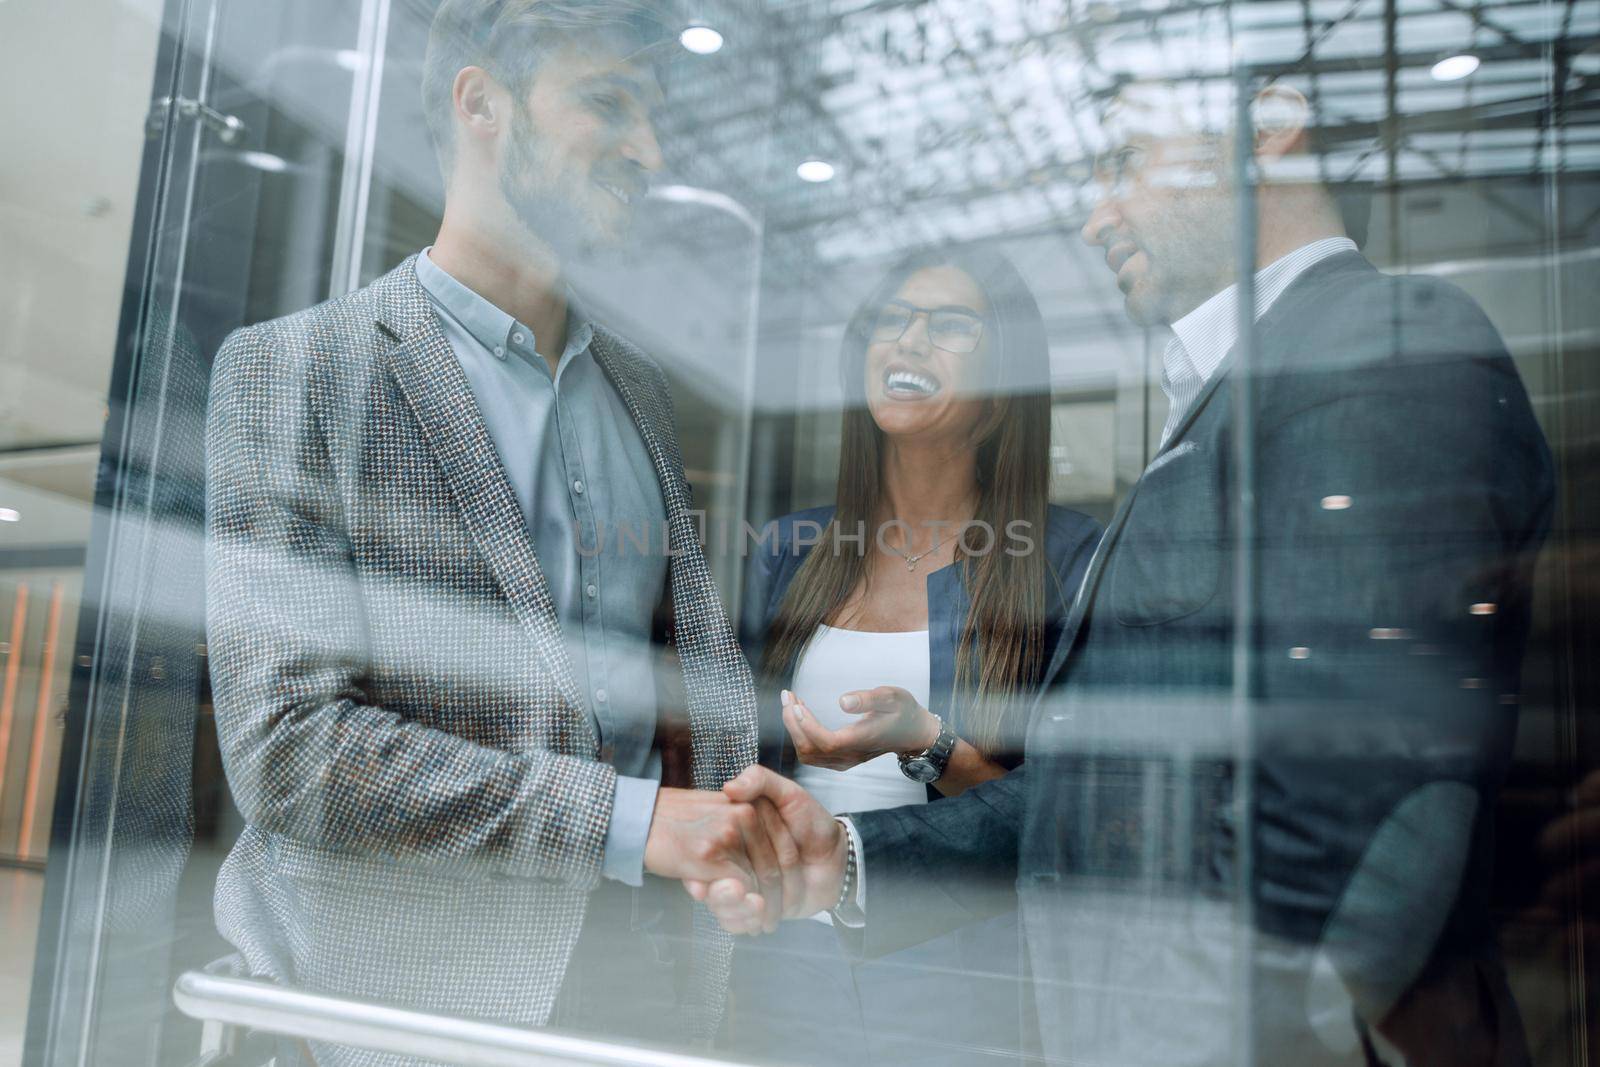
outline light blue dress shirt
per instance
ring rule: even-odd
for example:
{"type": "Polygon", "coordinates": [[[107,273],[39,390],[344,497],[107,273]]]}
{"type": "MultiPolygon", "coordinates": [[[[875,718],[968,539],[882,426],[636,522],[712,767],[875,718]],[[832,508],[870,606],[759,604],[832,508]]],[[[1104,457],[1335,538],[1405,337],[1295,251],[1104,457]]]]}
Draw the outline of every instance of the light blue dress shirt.
{"type": "Polygon", "coordinates": [[[665,507],[653,464],[630,414],[591,352],[592,326],[570,303],[566,345],[553,376],[531,330],[432,263],[426,248],[416,259],[416,271],[461,366],[514,491],[555,603],[577,682],[597,727],[602,759],[616,767],[618,778],[603,860],[603,875],[635,886],[642,883],[644,850],[661,775],[660,755],[654,748],[656,713],[651,624],[666,581],[667,559],[663,546],[665,507]]]}

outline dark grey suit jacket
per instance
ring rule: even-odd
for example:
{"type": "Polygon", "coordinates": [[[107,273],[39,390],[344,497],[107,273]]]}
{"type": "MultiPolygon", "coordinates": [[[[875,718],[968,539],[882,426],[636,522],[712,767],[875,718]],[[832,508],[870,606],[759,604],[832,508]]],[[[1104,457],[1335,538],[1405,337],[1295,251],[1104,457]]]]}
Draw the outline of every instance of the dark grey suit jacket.
{"type": "MultiPolygon", "coordinates": [[[[1246,900],[1262,942],[1315,949],[1330,961],[1366,1022],[1374,1024],[1419,984],[1462,964],[1486,976],[1467,985],[1498,1011],[1470,1010],[1462,1045],[1474,1055],[1513,1057],[1518,1025],[1487,947],[1486,906],[1492,804],[1512,747],[1527,621],[1529,572],[1550,520],[1554,490],[1551,458],[1521,382],[1494,328],[1467,295],[1437,279],[1387,277],[1353,252],[1321,262],[1296,281],[1259,323],[1255,372],[1246,384],[1230,356],[1114,517],[1074,607],[1029,731],[1024,767],[947,803],[859,815],[869,888],[865,951],[885,952],[1025,899],[1246,900]],[[1251,859],[1248,887],[1235,881],[1240,830],[1229,816],[1237,782],[1236,654],[1239,638],[1248,652],[1251,859]],[[1252,395],[1255,525],[1240,530],[1234,410],[1246,385],[1252,395]],[[1241,538],[1251,567],[1250,602],[1241,605],[1235,564],[1241,538]]],[[[1287,1011],[1256,1011],[1257,1039],[1277,1047],[1300,1020],[1287,1011]]],[[[1027,929],[1030,950],[1050,952],[1049,930],[1027,929]]],[[[1038,997],[1041,1014],[1072,991],[1055,986],[1038,997]]]]}
{"type": "MultiPolygon", "coordinates": [[[[578,692],[537,552],[466,380],[408,260],[366,288],[312,309],[234,333],[217,356],[208,426],[208,633],[218,732],[229,783],[248,824],[218,877],[216,917],[249,972],[308,988],[529,1025],[546,1022],[600,871],[615,779],[578,692]]],[[[714,789],[757,758],[752,679],[702,556],[662,370],[625,341],[597,328],[593,352],[632,415],[659,477],[668,522],[674,645],[683,669],[695,785],[714,789]]],[[[731,942],[701,911],[695,981],[684,1015],[691,1030],[709,1036],[721,1014],[731,942]]],[[[352,1050],[319,1049],[326,1062],[387,1062],[352,1050]]]]}

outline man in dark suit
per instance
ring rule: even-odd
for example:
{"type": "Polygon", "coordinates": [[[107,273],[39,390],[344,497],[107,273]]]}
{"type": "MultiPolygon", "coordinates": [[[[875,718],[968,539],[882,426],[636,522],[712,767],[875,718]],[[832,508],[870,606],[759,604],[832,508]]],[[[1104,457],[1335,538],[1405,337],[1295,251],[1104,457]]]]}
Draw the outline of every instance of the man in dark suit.
{"type": "MultiPolygon", "coordinates": [[[[794,832],[802,860],[788,872],[786,915],[831,908],[873,955],[1020,903],[1042,1045],[1049,1059],[1075,1063],[1506,1063],[1524,1059],[1519,1019],[1496,960],[1486,913],[1493,802],[1513,745],[1531,566],[1552,512],[1552,463],[1523,387],[1497,332],[1469,297],[1438,279],[1381,275],[1355,249],[1330,191],[1313,177],[1305,97],[1277,83],[1254,98],[1257,234],[1253,336],[1241,342],[1232,138],[1187,125],[1180,90],[1159,84],[1125,88],[1106,116],[1114,144],[1098,169],[1103,194],[1082,235],[1104,253],[1135,321],[1173,326],[1161,382],[1172,403],[1157,453],[1110,525],[1076,601],[1031,723],[1023,768],[944,803],[829,820],[799,788],[757,768],[727,786],[734,798],[773,797],[794,832]]],[[[734,886],[695,887],[732,928],[751,922],[734,886]]],[[[875,690],[860,706],[906,699],[898,690],[875,690]]]]}
{"type": "MultiPolygon", "coordinates": [[[[247,824],[218,877],[215,914],[244,972],[310,988],[455,1014],[661,1040],[714,1032],[723,1001],[732,940],[704,915],[691,937],[686,896],[666,879],[733,876],[753,890],[778,867],[754,809],[716,790],[757,755],[753,684],[699,547],[664,372],[638,349],[583,314],[562,280],[573,259],[621,241],[660,155],[651,115],[660,93],[648,49],[674,32],[636,0],[445,0],[433,22],[422,95],[446,179],[445,217],[436,241],[367,287],[298,314],[236,331],[217,356],[208,423],[209,646],[218,731],[229,783],[247,824]],[[687,707],[668,707],[655,696],[651,645],[664,599],[687,707]],[[585,553],[617,528],[666,532],[650,551],[585,553]],[[677,711],[687,720],[688,774],[675,782],[662,719],[677,711]]],[[[360,1050],[318,1046],[319,1063],[390,1062],[360,1050]]]]}

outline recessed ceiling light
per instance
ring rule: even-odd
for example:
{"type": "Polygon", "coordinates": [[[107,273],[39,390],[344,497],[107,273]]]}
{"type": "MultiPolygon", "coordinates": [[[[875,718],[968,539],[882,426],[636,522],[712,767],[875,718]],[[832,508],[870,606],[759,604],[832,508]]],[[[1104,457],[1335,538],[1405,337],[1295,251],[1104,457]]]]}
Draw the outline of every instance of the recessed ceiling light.
{"type": "Polygon", "coordinates": [[[821,183],[829,181],[835,176],[835,169],[833,165],[825,161],[817,159],[809,159],[798,165],[796,173],[802,180],[813,183],[821,183]]]}
{"type": "Polygon", "coordinates": [[[1447,57],[1435,63],[1431,69],[1431,76],[1438,81],[1453,81],[1463,79],[1474,73],[1480,66],[1480,58],[1468,53],[1464,53],[1447,57]]]}
{"type": "Polygon", "coordinates": [[[21,518],[20,512],[15,509],[7,507],[0,507],[0,522],[5,522],[12,523],[19,522],[21,518]]]}
{"type": "Polygon", "coordinates": [[[713,54],[723,48],[724,38],[722,34],[709,26],[698,25],[685,28],[680,35],[680,43],[690,52],[701,55],[713,54]]]}

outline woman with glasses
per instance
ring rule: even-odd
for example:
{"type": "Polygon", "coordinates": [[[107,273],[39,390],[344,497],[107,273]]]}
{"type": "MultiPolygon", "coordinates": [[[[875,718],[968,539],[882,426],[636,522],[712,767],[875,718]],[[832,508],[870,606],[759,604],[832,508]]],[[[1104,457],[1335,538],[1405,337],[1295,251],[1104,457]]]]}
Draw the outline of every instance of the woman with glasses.
{"type": "MultiPolygon", "coordinates": [[[[1050,410],[1048,349],[1037,303],[1013,265],[996,250],[976,247],[915,254],[893,267],[847,329],[841,369],[847,399],[835,503],[776,519],[752,555],[742,615],[746,644],[762,684],[764,760],[791,774],[834,813],[933,802],[1003,774],[1019,762],[1028,707],[1101,530],[1094,519],[1048,504],[1050,410]],[[852,693],[886,686],[894,689],[894,711],[852,712],[852,693]]],[[[797,1063],[1003,1063],[1019,1054],[1020,971],[1014,918],[991,920],[872,962],[849,963],[825,914],[745,943],[738,953],[729,1033],[734,1052],[797,1063]]]]}

